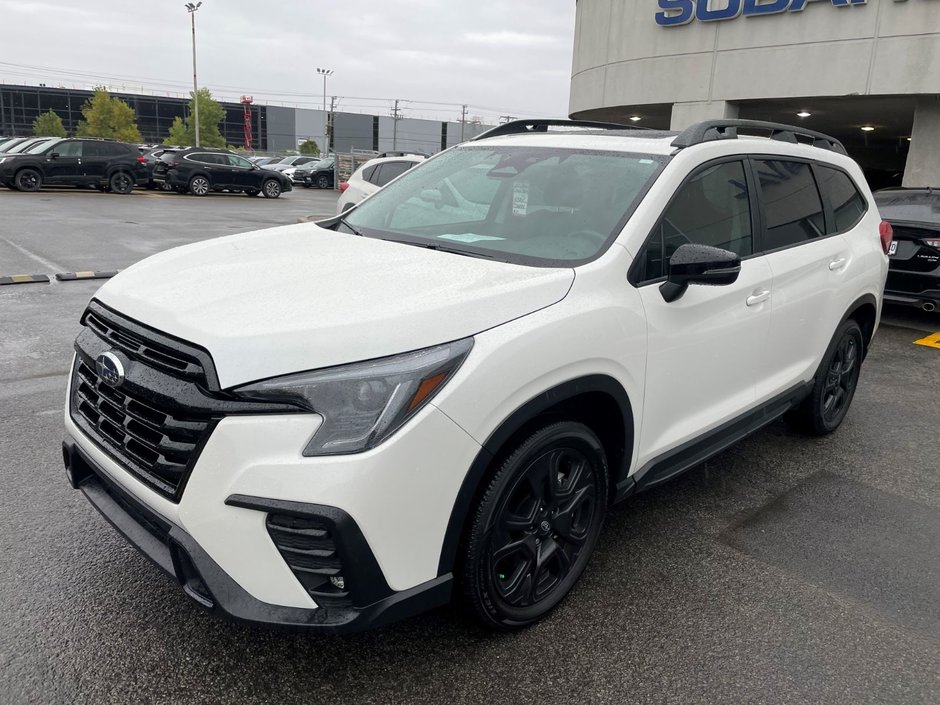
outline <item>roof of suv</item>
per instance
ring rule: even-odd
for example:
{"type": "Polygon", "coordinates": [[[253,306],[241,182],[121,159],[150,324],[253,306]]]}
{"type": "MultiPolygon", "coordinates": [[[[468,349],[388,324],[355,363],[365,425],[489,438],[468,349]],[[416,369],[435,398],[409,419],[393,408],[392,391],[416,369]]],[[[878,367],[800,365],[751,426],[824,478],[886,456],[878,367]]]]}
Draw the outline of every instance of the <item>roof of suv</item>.
{"type": "MultiPolygon", "coordinates": [[[[772,146],[806,147],[831,154],[847,155],[845,148],[837,139],[825,134],[794,126],[761,121],[728,119],[706,121],[694,124],[682,132],[654,130],[610,123],[570,120],[518,120],[501,125],[475,137],[471,142],[497,140],[501,143],[557,147],[561,138],[565,147],[585,149],[628,151],[659,155],[671,155],[680,150],[702,144],[721,142],[739,145],[743,142],[760,142],[762,150],[772,146]],[[751,135],[739,134],[739,130],[768,134],[751,135]]],[[[785,154],[793,151],[785,148],[778,151],[785,154]]],[[[731,152],[749,150],[745,148],[731,152]]]]}

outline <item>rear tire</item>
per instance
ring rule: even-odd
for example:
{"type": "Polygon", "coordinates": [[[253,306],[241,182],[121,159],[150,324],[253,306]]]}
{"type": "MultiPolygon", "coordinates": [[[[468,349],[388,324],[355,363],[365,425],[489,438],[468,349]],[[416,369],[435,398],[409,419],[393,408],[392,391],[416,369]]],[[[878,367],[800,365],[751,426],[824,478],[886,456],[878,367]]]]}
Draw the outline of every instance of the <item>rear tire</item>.
{"type": "Polygon", "coordinates": [[[833,432],[839,427],[847,414],[857,387],[864,348],[863,338],[861,329],[855,320],[850,319],[839,325],[814,379],[812,392],[797,408],[787,414],[787,420],[797,429],[809,435],[823,436],[833,432]]]}
{"type": "Polygon", "coordinates": [[[244,194],[248,196],[253,197],[257,196],[260,192],[259,190],[251,188],[244,190],[244,194]]]}
{"type": "Polygon", "coordinates": [[[39,171],[31,168],[23,168],[14,176],[14,183],[17,190],[25,192],[34,192],[39,190],[42,186],[42,176],[39,171]]]}
{"type": "Polygon", "coordinates": [[[210,181],[204,176],[197,175],[191,179],[188,186],[188,190],[192,195],[201,197],[207,195],[211,189],[210,181]]]}
{"type": "Polygon", "coordinates": [[[567,420],[543,427],[520,444],[500,465],[475,508],[465,542],[464,559],[460,574],[464,601],[487,628],[499,631],[519,630],[543,618],[561,602],[580,577],[590,557],[605,518],[608,498],[608,477],[605,450],[596,435],[585,425],[567,420]]]}
{"type": "Polygon", "coordinates": [[[109,181],[110,192],[122,195],[130,194],[134,187],[134,181],[128,173],[124,172],[117,172],[112,175],[109,181]]]}
{"type": "Polygon", "coordinates": [[[281,194],[281,184],[275,179],[271,178],[264,181],[262,185],[262,192],[265,198],[277,199],[281,194]]]}

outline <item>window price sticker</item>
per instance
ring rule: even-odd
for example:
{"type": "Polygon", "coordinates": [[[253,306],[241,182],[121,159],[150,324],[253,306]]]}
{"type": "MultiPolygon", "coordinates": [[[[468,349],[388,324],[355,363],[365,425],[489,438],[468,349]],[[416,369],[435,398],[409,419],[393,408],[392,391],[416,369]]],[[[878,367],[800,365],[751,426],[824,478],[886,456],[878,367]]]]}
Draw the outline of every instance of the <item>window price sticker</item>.
{"type": "Polygon", "coordinates": [[[527,214],[529,191],[529,186],[528,182],[514,182],[513,188],[512,214],[523,216],[527,214]]]}

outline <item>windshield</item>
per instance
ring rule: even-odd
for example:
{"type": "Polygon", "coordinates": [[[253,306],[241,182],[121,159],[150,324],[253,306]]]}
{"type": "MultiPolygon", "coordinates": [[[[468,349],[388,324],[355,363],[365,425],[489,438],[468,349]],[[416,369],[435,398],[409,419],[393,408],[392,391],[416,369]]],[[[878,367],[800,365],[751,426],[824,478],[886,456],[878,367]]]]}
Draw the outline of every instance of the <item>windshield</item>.
{"type": "Polygon", "coordinates": [[[592,259],[607,248],[661,168],[665,158],[650,155],[528,147],[482,146],[453,149],[416,167],[362,203],[344,219],[353,231],[372,237],[520,263],[543,266],[567,266],[592,259]]]}
{"type": "Polygon", "coordinates": [[[308,166],[313,169],[324,169],[331,168],[334,163],[332,159],[323,159],[308,166]]]}
{"type": "Polygon", "coordinates": [[[47,139],[33,144],[28,148],[26,149],[24,153],[31,154],[35,154],[40,153],[49,148],[62,141],[61,137],[60,138],[47,139]]]}
{"type": "Polygon", "coordinates": [[[940,193],[931,191],[921,191],[901,191],[879,192],[874,193],[876,204],[882,217],[890,220],[940,224],[940,193]]]}

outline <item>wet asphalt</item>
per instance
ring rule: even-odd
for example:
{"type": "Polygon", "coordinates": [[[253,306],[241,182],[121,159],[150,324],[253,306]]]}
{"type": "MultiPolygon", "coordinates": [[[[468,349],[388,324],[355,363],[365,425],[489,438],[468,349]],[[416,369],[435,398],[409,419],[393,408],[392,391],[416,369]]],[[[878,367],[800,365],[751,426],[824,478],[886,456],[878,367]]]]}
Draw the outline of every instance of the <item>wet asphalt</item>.
{"type": "MultiPolygon", "coordinates": [[[[507,703],[938,703],[940,693],[940,350],[912,343],[940,329],[940,316],[889,309],[863,372],[857,396],[842,429],[825,439],[805,439],[779,422],[665,486],[634,498],[613,513],[586,573],[574,592],[548,620],[520,634],[494,636],[480,631],[455,608],[442,609],[375,632],[339,638],[281,632],[218,621],[190,602],[172,582],[129,546],[65,480],[60,453],[65,378],[80,314],[98,284],[80,281],[0,286],[0,703],[507,703]]],[[[223,195],[199,199],[166,194],[107,195],[89,192],[0,193],[0,275],[120,268],[166,247],[229,233],[293,222],[300,216],[333,212],[335,193],[300,190],[273,201],[223,195]]]]}

